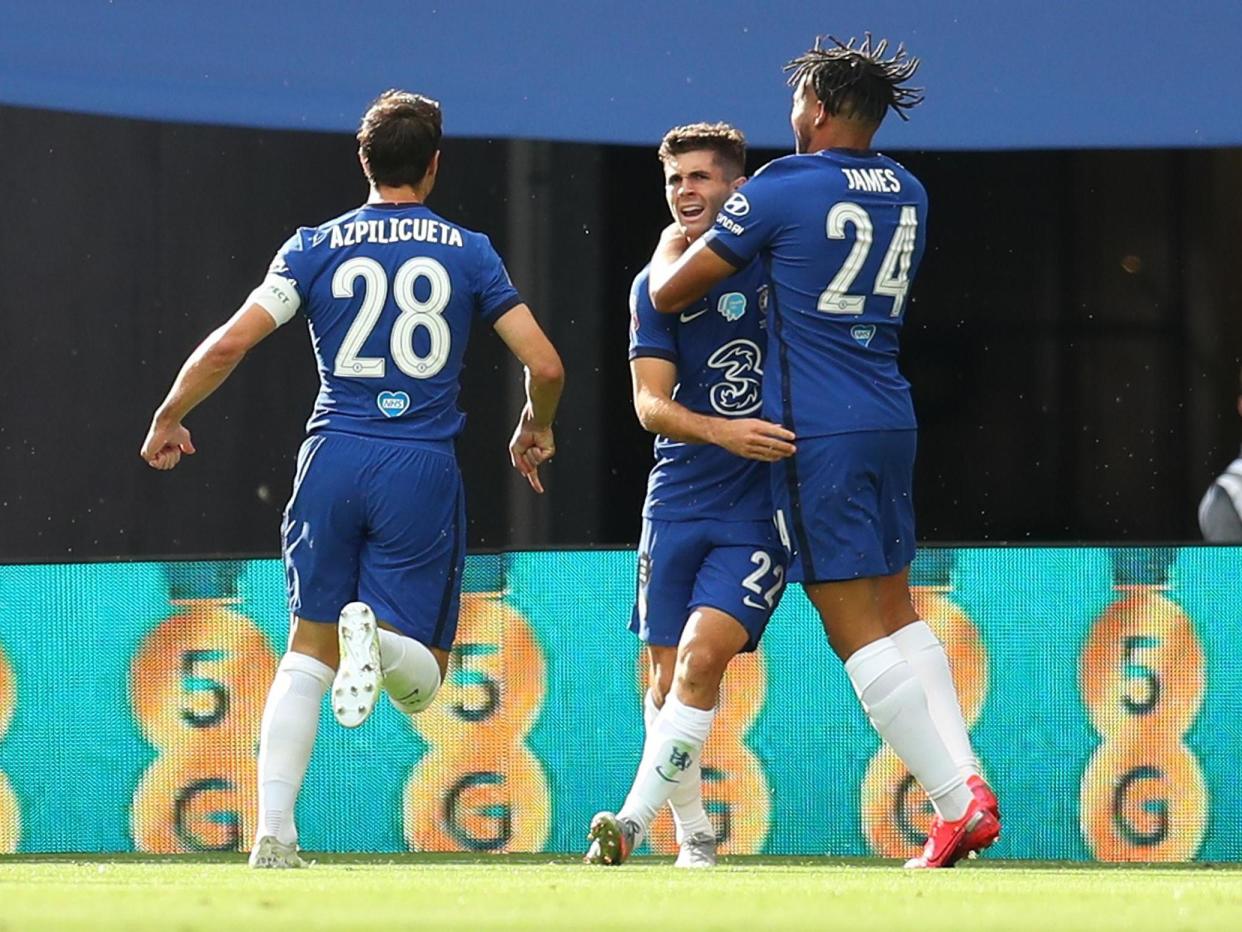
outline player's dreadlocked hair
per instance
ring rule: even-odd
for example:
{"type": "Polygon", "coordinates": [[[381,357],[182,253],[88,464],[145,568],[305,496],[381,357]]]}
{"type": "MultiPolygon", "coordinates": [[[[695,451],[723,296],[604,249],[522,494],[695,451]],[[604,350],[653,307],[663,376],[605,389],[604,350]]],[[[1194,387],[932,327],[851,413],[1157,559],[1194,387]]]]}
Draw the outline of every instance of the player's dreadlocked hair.
{"type": "Polygon", "coordinates": [[[746,139],[741,131],[727,123],[712,123],[700,122],[671,128],[664,136],[658,151],[658,156],[663,163],[686,152],[707,149],[712,151],[728,168],[732,174],[730,180],[744,174],[746,157],[746,139]]]}
{"type": "Polygon", "coordinates": [[[865,33],[862,43],[856,48],[854,37],[846,43],[832,36],[817,37],[813,49],[787,63],[783,70],[791,73],[787,83],[793,88],[807,79],[828,113],[879,124],[890,108],[904,120],[909,120],[906,111],[924,102],[923,89],[903,86],[917,71],[921,60],[909,56],[904,46],[900,43],[891,59],[882,58],[889,45],[886,38],[873,43],[871,33],[865,33]],[[821,45],[825,37],[835,46],[826,49],[821,45]]]}

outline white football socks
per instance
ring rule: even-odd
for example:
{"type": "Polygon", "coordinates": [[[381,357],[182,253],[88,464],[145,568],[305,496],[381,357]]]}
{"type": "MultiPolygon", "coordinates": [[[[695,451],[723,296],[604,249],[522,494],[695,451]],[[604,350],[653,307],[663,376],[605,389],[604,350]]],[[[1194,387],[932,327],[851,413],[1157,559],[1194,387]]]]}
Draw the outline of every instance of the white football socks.
{"type": "Polygon", "coordinates": [[[965,778],[979,774],[979,763],[973,751],[944,647],[928,625],[920,620],[903,627],[891,635],[891,639],[914,672],[926,692],[929,713],[960,774],[965,778]]]}
{"type": "MultiPolygon", "coordinates": [[[[676,841],[680,845],[689,837],[703,833],[715,835],[715,830],[704,808],[702,797],[702,783],[700,762],[697,758],[685,773],[684,780],[678,784],[669,798],[675,825],[676,841]]],[[[644,695],[644,721],[649,735],[660,710],[654,703],[652,693],[649,689],[644,695]]]]}
{"type": "Polygon", "coordinates": [[[885,637],[863,647],[848,658],[845,669],[863,706],[875,728],[926,791],[938,813],[947,821],[955,821],[964,815],[973,797],[930,717],[926,695],[921,684],[891,638],[885,637]]]}
{"type": "Polygon", "coordinates": [[[281,660],[267,698],[261,724],[258,760],[259,816],[255,839],[273,835],[281,844],[294,844],[298,840],[294,819],[294,807],[309,761],[316,736],[322,701],[333,680],[334,672],[329,666],[307,655],[288,651],[281,660]]]}
{"type": "Polygon", "coordinates": [[[618,816],[636,822],[644,834],[660,808],[669,800],[673,792],[687,783],[692,769],[697,776],[700,754],[715,715],[715,709],[702,710],[684,705],[673,695],[669,695],[647,734],[643,754],[633,786],[618,816]]]}
{"type": "Polygon", "coordinates": [[[423,711],[434,698],[441,684],[440,669],[435,657],[426,646],[420,642],[380,627],[378,631],[383,685],[393,705],[404,714],[413,714],[423,711]]]}

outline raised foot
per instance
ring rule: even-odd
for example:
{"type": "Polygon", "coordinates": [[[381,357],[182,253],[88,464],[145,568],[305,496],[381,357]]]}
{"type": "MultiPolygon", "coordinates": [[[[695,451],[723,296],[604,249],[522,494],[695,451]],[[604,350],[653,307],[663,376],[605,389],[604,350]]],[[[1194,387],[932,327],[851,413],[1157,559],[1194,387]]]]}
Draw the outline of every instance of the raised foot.
{"type": "Polygon", "coordinates": [[[373,711],[381,686],[378,626],[371,608],[363,602],[353,602],[343,608],[338,622],[339,664],[332,688],[331,699],[334,715],[342,726],[352,728],[361,725],[373,711]]]}
{"type": "Polygon", "coordinates": [[[592,843],[584,858],[584,863],[609,866],[616,866],[628,859],[635,845],[635,839],[638,833],[635,823],[627,819],[621,819],[613,813],[604,811],[596,814],[592,819],[587,837],[592,843]]]}

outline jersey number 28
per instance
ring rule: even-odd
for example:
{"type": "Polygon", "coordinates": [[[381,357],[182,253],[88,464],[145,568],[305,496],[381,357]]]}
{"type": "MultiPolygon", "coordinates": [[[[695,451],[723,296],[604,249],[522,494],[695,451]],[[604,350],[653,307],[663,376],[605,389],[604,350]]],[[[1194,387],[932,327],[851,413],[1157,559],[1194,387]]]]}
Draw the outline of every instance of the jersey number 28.
{"type": "MultiPolygon", "coordinates": [[[[400,314],[393,326],[390,338],[391,357],[402,372],[415,379],[431,378],[443,369],[449,357],[451,338],[449,325],[442,315],[451,298],[451,283],[447,272],[441,263],[432,258],[423,256],[410,259],[399,267],[393,279],[393,296],[400,314]],[[427,354],[420,357],[414,349],[414,334],[420,326],[427,330],[430,342],[427,354]],[[415,284],[420,277],[427,279],[430,289],[427,299],[419,300],[415,295],[415,284]]],[[[354,298],[357,279],[362,279],[364,291],[358,312],[341,345],[335,360],[334,372],[336,376],[362,378],[383,378],[386,371],[386,359],[382,357],[364,357],[359,354],[379,320],[388,294],[388,280],[383,266],[376,260],[366,257],[353,257],[336,268],[332,281],[333,296],[339,298],[354,298]]]]}
{"type": "MultiPolygon", "coordinates": [[[[854,244],[841,268],[819,297],[817,309],[828,314],[859,315],[864,313],[867,296],[849,293],[868,256],[873,240],[873,226],[870,216],[862,206],[848,202],[838,202],[829,212],[826,219],[826,234],[829,239],[845,240],[847,224],[854,226],[854,244]]],[[[900,317],[909,287],[909,273],[916,241],[918,218],[915,206],[902,206],[899,222],[874,283],[872,294],[893,297],[892,318],[900,317]]]]}

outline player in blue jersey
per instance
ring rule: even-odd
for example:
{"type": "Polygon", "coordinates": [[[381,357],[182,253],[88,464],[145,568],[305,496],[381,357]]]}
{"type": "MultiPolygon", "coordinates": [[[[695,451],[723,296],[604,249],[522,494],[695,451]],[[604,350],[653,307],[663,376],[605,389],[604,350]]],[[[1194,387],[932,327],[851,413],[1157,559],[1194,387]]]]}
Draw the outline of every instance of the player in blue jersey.
{"type": "Polygon", "coordinates": [[[301,867],[293,809],[313,748],[322,699],[331,686],[333,710],[342,725],[357,726],[370,714],[381,687],[404,714],[425,709],[439,689],[456,631],[465,548],[464,498],[453,445],[465,418],[456,406],[463,354],[474,318],[492,326],[526,368],[528,400],[510,444],[511,463],[541,493],[538,468],[554,454],[552,423],[564,380],[560,358],[517,293],[488,238],[442,218],[425,206],[439,170],[441,115],[438,103],[418,95],[389,90],[370,105],[358,132],[360,162],[372,189],[367,204],[317,227],[299,229],[280,250],[263,281],[229,322],[210,335],[188,359],[154,418],[140,455],[155,469],[170,469],[195,448],[182,420],[226,379],[248,351],[301,310],[307,319],[321,382],[282,526],[292,634],[265,705],[259,747],[259,819],[250,864],[262,868],[301,867]]]}
{"type": "MultiPolygon", "coordinates": [[[[708,867],[716,864],[716,836],[703,807],[699,754],[714,717],[720,683],[727,665],[738,652],[754,650],[783,590],[786,560],[773,520],[767,464],[794,453],[793,433],[757,417],[767,344],[763,307],[767,286],[759,261],[742,267],[677,316],[660,315],[650,304],[646,269],[635,278],[631,293],[630,355],[636,413],[644,427],[658,435],[643,514],[637,598],[630,626],[648,647],[651,683],[643,704],[648,737],[633,787],[619,813],[601,812],[592,820],[587,863],[618,864],[627,859],[666,800],[672,805],[679,845],[678,867],[708,867]]],[[[728,124],[699,124],[670,129],[659,148],[673,232],[688,244],[703,236],[723,203],[744,181],[745,139],[728,124]]]]}
{"type": "Polygon", "coordinates": [[[921,183],[898,163],[871,149],[872,137],[890,108],[900,116],[923,99],[920,91],[906,86],[919,64],[901,49],[886,60],[886,42],[872,44],[870,36],[858,47],[838,42],[816,47],[787,65],[794,93],[791,120],[798,153],[770,162],[726,202],[711,231],[691,247],[666,234],[653,261],[650,283],[654,305],[663,313],[677,312],[758,257],[769,272],[772,363],[764,369],[765,415],[797,433],[798,453],[772,468],[777,524],[791,554],[790,578],[802,583],[872,722],[928,793],[937,813],[924,853],[907,866],[941,868],[993,842],[1000,832],[995,797],[979,775],[942,646],[911,606],[907,577],[915,546],[912,494],[916,425],[908,384],[897,367],[898,339],[911,283],[925,247],[927,199],[921,183]]]}

